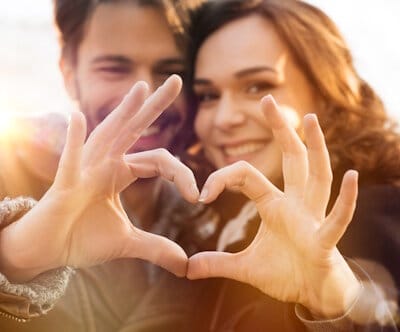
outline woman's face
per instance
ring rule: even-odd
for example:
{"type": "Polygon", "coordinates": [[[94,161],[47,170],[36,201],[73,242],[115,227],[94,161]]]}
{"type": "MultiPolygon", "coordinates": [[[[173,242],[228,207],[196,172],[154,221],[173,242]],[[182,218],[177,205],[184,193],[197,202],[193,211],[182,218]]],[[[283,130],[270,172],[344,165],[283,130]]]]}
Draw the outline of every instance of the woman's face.
{"type": "Polygon", "coordinates": [[[312,86],[293,58],[286,43],[279,36],[272,23],[258,15],[252,15],[231,22],[218,30],[207,39],[200,48],[195,66],[195,78],[194,89],[199,101],[199,107],[195,122],[195,129],[208,158],[218,169],[241,159],[247,161],[257,168],[274,183],[281,179],[281,152],[273,137],[269,126],[261,111],[260,101],[263,96],[271,94],[299,132],[303,115],[317,111],[317,97],[312,86]]]}

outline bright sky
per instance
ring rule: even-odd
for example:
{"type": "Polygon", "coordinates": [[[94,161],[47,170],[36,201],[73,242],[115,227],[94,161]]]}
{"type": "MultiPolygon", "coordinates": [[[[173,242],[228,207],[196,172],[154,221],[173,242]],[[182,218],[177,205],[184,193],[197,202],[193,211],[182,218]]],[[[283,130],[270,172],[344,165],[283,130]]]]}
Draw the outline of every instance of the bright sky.
{"type": "MultiPolygon", "coordinates": [[[[52,15],[51,0],[0,1],[0,39],[2,44],[0,51],[0,112],[11,111],[35,112],[40,111],[67,111],[72,107],[64,90],[61,77],[57,66],[58,50],[55,33],[52,26],[52,15]]],[[[396,19],[400,12],[400,0],[382,0],[378,2],[374,0],[308,0],[314,4],[320,6],[330,15],[339,26],[353,51],[357,67],[362,75],[381,95],[391,113],[400,121],[400,94],[397,90],[400,85],[400,44],[397,39],[400,31],[400,20],[396,19]]]]}

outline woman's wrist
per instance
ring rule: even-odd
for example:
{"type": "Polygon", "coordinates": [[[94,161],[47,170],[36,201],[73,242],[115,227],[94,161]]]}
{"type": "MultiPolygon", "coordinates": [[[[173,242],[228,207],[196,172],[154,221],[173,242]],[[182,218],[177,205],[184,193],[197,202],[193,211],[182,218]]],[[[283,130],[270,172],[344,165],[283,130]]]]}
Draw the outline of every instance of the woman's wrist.
{"type": "Polygon", "coordinates": [[[310,312],[314,318],[321,320],[339,318],[348,312],[360,296],[363,288],[361,281],[356,276],[342,256],[337,252],[339,256],[337,262],[323,278],[323,274],[314,279],[311,294],[308,298],[307,304],[304,304],[310,312]]]}

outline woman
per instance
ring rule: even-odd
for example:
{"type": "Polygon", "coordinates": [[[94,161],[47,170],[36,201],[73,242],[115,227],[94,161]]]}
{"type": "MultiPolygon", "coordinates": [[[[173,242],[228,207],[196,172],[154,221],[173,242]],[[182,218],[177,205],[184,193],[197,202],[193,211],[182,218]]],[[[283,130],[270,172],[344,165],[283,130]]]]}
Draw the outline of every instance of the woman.
{"type": "MultiPolygon", "coordinates": [[[[214,169],[222,168],[211,175],[205,183],[201,197],[205,203],[212,202],[226,188],[239,190],[255,202],[261,221],[258,231],[252,231],[246,222],[228,222],[218,241],[219,248],[227,247],[230,236],[243,241],[235,246],[236,254],[218,253],[200,253],[190,258],[188,276],[192,279],[214,277],[230,278],[250,284],[276,300],[304,304],[314,317],[336,318],[347,314],[360,324],[368,319],[356,320],[359,313],[351,312],[360,293],[359,283],[335,247],[351,218],[351,209],[339,214],[339,207],[353,204],[356,175],[352,172],[345,174],[339,196],[334,205],[344,171],[351,167],[359,172],[362,191],[354,227],[339,246],[349,256],[380,260],[400,280],[395,262],[400,250],[395,247],[395,234],[388,236],[389,227],[394,227],[399,212],[395,203],[399,194],[396,184],[400,175],[399,140],[392,128],[379,98],[355,71],[349,51],[334,24],[321,11],[301,1],[251,1],[225,0],[208,2],[193,13],[190,34],[192,41],[189,57],[189,84],[193,86],[197,109],[192,123],[202,148],[197,158],[206,158],[214,169]],[[333,193],[330,199],[332,177],[329,161],[314,116],[306,116],[303,127],[300,119],[309,112],[318,114],[332,158],[333,176],[333,193]],[[294,133],[292,127],[305,139],[308,147],[307,152],[294,133]],[[271,97],[264,98],[260,111],[259,100],[269,93],[277,100],[280,112],[271,97]],[[287,126],[281,112],[285,114],[291,125],[287,126]],[[269,181],[261,180],[261,172],[269,181]],[[242,237],[240,226],[246,229],[242,237]],[[281,137],[286,130],[286,138],[281,137]]],[[[303,319],[308,326],[313,323],[303,319]]],[[[226,210],[226,201],[221,208],[226,210]]]]}

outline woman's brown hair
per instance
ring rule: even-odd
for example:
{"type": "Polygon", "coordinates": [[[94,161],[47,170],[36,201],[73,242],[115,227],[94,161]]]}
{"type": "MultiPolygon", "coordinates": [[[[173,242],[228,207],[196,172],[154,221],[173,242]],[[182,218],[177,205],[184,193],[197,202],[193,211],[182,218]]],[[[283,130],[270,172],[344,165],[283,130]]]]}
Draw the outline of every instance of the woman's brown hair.
{"type": "MultiPolygon", "coordinates": [[[[187,83],[190,87],[194,75],[193,70],[199,48],[210,35],[229,22],[254,14],[260,15],[273,23],[281,37],[286,41],[295,59],[305,74],[321,96],[322,105],[318,115],[329,149],[335,174],[342,173],[345,169],[352,168],[360,171],[360,180],[375,183],[397,183],[400,178],[400,154],[399,137],[395,130],[394,125],[386,113],[382,102],[375,92],[356,72],[351,54],[343,38],[332,20],[319,9],[302,1],[294,0],[216,0],[207,2],[192,12],[190,28],[188,32],[191,42],[188,55],[188,78],[187,83]]],[[[194,105],[192,115],[189,119],[192,126],[196,110],[194,105]]]]}

